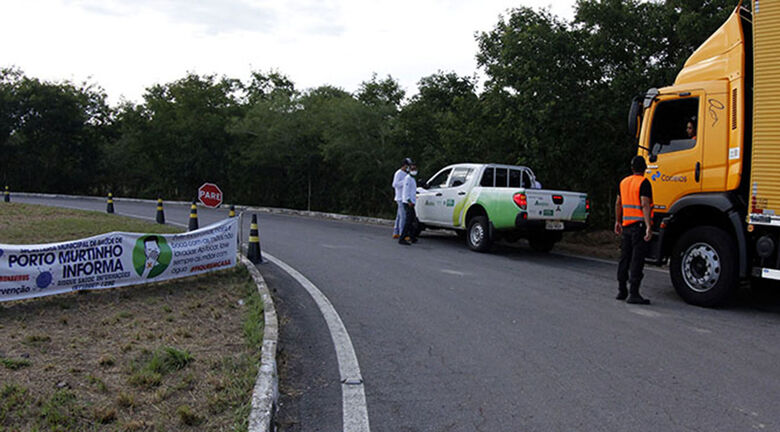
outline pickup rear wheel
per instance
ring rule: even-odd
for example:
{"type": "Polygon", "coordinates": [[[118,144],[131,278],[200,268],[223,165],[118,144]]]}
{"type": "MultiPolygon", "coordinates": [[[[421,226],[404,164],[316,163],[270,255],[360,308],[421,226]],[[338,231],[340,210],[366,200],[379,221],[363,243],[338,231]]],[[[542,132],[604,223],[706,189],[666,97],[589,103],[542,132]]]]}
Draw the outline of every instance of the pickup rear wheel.
{"type": "Polygon", "coordinates": [[[469,221],[466,238],[466,242],[469,248],[478,252],[484,252],[489,250],[492,242],[490,236],[488,219],[484,216],[476,216],[469,221]]]}
{"type": "Polygon", "coordinates": [[[670,260],[670,274],[675,290],[685,301],[691,304],[708,307],[718,306],[727,301],[736,290],[738,271],[737,265],[736,246],[732,237],[722,229],[710,226],[694,228],[682,235],[675,245],[670,260]]]}

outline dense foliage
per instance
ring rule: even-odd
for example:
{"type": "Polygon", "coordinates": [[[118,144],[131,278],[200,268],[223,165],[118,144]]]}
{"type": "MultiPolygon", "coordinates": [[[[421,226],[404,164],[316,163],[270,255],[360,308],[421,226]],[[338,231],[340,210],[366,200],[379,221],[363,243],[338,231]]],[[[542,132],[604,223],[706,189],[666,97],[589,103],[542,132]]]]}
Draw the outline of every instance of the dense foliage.
{"type": "Polygon", "coordinates": [[[545,187],[587,191],[592,197],[595,224],[606,226],[617,180],[627,172],[627,162],[634,150],[624,123],[630,98],[648,88],[670,84],[687,56],[724,21],[735,5],[731,0],[685,0],[640,2],[636,0],[578,0],[575,19],[570,23],[542,10],[523,8],[508,10],[491,30],[477,35],[479,50],[475,57],[487,80],[442,72],[420,79],[416,93],[409,99],[395,79],[373,76],[353,94],[331,86],[300,90],[280,72],[254,72],[249,82],[224,77],[189,75],[174,82],[148,87],[142,103],[109,107],[104,92],[93,85],[43,82],[15,69],[0,69],[0,180],[15,190],[83,194],[106,194],[172,199],[192,199],[198,186],[206,180],[220,184],[229,202],[373,215],[390,215],[393,211],[390,180],[402,157],[418,159],[423,180],[445,164],[464,161],[524,164],[533,168],[545,187]]]}

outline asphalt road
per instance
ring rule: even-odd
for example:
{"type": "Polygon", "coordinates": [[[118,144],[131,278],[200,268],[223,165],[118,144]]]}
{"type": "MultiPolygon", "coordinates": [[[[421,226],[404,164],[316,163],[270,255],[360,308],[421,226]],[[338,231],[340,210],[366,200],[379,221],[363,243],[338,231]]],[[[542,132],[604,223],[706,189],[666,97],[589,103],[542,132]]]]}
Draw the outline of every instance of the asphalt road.
{"type": "MultiPolygon", "coordinates": [[[[371,431],[780,431],[780,330],[780,301],[775,297],[761,300],[743,293],[730,308],[716,310],[693,307],[678,299],[665,272],[647,270],[642,293],[654,302],[649,306],[630,306],[613,299],[616,289],[614,264],[550,254],[540,254],[523,247],[500,247],[489,255],[470,252],[455,236],[427,236],[411,247],[400,246],[390,238],[391,228],[297,217],[259,214],[261,247],[303,273],[330,299],[350,334],[364,377],[371,431]]],[[[280,419],[285,430],[326,431],[341,429],[341,398],[334,350],[321,316],[301,287],[270,263],[259,266],[274,293],[281,317],[282,405],[280,419]]],[[[17,197],[13,200],[105,210],[104,202],[71,200],[34,200],[17,197]]],[[[118,213],[154,217],[154,204],[116,203],[118,213]]],[[[166,207],[167,220],[187,221],[188,207],[166,207]]],[[[200,209],[201,225],[225,216],[226,212],[200,209]]]]}

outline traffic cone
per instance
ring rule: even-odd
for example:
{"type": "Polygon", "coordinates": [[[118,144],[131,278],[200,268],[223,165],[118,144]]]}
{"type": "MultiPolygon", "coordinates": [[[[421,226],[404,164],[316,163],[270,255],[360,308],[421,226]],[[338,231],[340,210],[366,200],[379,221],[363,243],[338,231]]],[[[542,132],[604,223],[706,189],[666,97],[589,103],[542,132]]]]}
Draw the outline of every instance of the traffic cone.
{"type": "Polygon", "coordinates": [[[250,227],[249,240],[247,255],[247,257],[253,264],[258,264],[262,262],[261,248],[260,248],[258,227],[256,214],[253,213],[250,227]]]}
{"type": "Polygon", "coordinates": [[[231,217],[235,217],[236,213],[235,212],[235,206],[230,204],[229,213],[228,217],[233,218],[231,217]]]}
{"type": "Polygon", "coordinates": [[[6,185],[5,187],[4,194],[4,202],[10,202],[10,197],[9,186],[6,185]]]}
{"type": "Polygon", "coordinates": [[[112,214],[114,213],[114,206],[113,201],[112,194],[113,193],[109,192],[107,198],[107,213],[112,214]]]}
{"type": "Polygon", "coordinates": [[[162,198],[158,198],[157,204],[156,221],[159,224],[165,224],[165,218],[163,208],[163,202],[162,198]]]}
{"type": "Polygon", "coordinates": [[[188,230],[190,231],[197,230],[199,227],[198,223],[197,210],[196,202],[194,200],[191,205],[190,217],[189,222],[188,230]]]}

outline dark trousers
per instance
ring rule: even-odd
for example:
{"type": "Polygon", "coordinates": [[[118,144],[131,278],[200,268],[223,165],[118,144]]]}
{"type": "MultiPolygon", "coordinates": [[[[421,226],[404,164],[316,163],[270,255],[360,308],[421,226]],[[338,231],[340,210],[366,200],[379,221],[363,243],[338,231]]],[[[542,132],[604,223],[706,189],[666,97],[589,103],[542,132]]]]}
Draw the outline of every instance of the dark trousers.
{"type": "Polygon", "coordinates": [[[648,251],[649,243],[644,240],[646,229],[644,222],[637,222],[630,225],[623,227],[621,246],[621,254],[618,267],[617,277],[621,290],[625,288],[628,281],[630,283],[632,290],[638,290],[643,276],[644,261],[648,251]]]}
{"type": "Polygon", "coordinates": [[[416,223],[416,216],[415,207],[405,203],[404,203],[406,214],[403,230],[401,236],[402,239],[409,238],[416,238],[415,231],[414,227],[416,223]]]}

